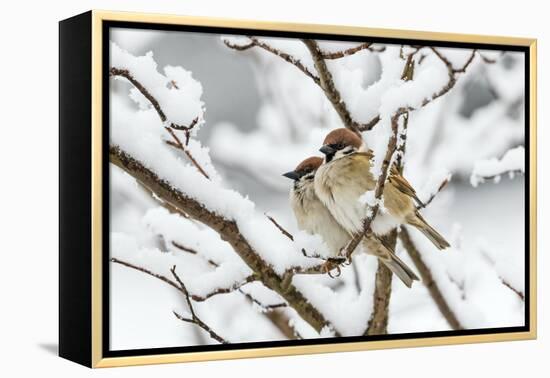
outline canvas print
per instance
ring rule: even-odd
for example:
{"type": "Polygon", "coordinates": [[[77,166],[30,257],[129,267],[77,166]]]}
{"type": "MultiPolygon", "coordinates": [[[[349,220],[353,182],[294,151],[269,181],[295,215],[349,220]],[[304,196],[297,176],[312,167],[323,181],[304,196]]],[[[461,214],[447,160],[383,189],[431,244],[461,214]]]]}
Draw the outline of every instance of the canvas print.
{"type": "Polygon", "coordinates": [[[526,326],[526,197],[526,53],[514,48],[447,45],[394,40],[272,35],[245,35],[194,30],[162,30],[153,28],[111,27],[108,34],[109,197],[108,350],[115,351],[231,345],[298,345],[304,342],[339,342],[406,337],[506,331],[526,326]]]}

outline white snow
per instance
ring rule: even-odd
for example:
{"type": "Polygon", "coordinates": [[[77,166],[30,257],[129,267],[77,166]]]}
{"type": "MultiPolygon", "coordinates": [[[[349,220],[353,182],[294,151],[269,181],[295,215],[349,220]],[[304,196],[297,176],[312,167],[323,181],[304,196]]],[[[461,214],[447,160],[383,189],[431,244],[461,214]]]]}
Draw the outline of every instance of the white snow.
{"type": "Polygon", "coordinates": [[[495,182],[498,182],[500,175],[507,173],[509,174],[510,178],[513,178],[515,173],[525,173],[525,152],[524,147],[521,146],[508,150],[501,159],[494,158],[475,162],[473,170],[470,179],[471,186],[477,187],[479,183],[483,182],[488,178],[494,178],[495,182]]]}

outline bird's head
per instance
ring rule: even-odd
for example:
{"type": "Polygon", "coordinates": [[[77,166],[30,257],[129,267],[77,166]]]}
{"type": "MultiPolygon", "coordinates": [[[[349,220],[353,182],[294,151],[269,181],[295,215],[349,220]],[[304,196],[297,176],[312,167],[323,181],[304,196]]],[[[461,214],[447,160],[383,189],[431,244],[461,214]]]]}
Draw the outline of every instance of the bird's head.
{"type": "Polygon", "coordinates": [[[283,176],[293,180],[296,183],[302,181],[313,180],[316,171],[323,162],[323,159],[319,157],[309,157],[304,160],[292,171],[283,174],[283,176]]]}
{"type": "Polygon", "coordinates": [[[346,128],[339,128],[330,132],[324,139],[323,145],[320,150],[325,156],[325,160],[327,163],[363,149],[364,145],[363,141],[360,135],[346,128]]]}

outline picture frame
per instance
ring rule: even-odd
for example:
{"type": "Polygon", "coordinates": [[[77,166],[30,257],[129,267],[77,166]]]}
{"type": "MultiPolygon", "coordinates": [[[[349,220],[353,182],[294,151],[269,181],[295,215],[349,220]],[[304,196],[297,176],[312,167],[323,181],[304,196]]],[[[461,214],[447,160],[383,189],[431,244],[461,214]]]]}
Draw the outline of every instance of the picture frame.
{"type": "MultiPolygon", "coordinates": [[[[93,10],[60,22],[59,84],[60,146],[59,329],[59,356],[89,367],[106,367],[319,353],[532,339],[536,338],[536,203],[536,84],[536,39],[382,29],[363,27],[250,21],[183,16],[100,11],[93,10]],[[294,340],[242,341],[219,345],[215,344],[172,346],[111,350],[109,344],[112,305],[110,301],[113,258],[110,253],[109,167],[110,125],[113,105],[110,98],[111,62],[113,51],[109,44],[109,32],[114,28],[173,32],[297,39],[325,40],[418,46],[507,51],[516,52],[524,57],[524,92],[522,114],[524,125],[523,145],[527,162],[524,169],[524,260],[524,286],[520,294],[522,302],[523,324],[519,326],[474,328],[462,327],[448,330],[357,336],[342,336],[335,332],[327,336],[325,327],[318,326],[319,337],[294,340]]],[[[296,66],[308,76],[311,72],[292,57],[282,56],[287,63],[296,66]]],[[[219,220],[213,219],[210,224],[226,241],[228,236],[220,232],[219,220]]],[[[119,166],[136,166],[140,162],[127,157],[119,166]]],[[[274,272],[276,291],[281,295],[283,282],[274,272]]],[[[346,113],[337,111],[336,121],[345,123],[346,113]]],[[[235,50],[250,48],[245,45],[234,45],[235,50]]],[[[166,188],[159,185],[157,196],[166,188]]],[[[326,84],[320,84],[321,89],[326,90],[326,84]]],[[[282,227],[272,218],[276,227],[282,227]]],[[[170,122],[165,115],[163,122],[170,122]]]]}

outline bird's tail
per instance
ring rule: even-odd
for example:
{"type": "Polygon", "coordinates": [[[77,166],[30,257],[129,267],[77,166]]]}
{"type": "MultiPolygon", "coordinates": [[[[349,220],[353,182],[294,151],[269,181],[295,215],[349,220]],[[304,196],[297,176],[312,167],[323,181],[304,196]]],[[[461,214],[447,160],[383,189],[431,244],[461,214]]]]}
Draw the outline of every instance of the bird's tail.
{"type": "Polygon", "coordinates": [[[415,227],[425,235],[438,249],[442,250],[451,246],[442,235],[438,233],[435,229],[428,224],[418,211],[415,212],[415,216],[408,220],[409,224],[415,227]]]}
{"type": "Polygon", "coordinates": [[[411,287],[414,280],[419,280],[415,273],[398,257],[395,254],[393,250],[384,240],[385,239],[375,236],[369,238],[365,238],[363,243],[367,249],[367,252],[378,257],[380,261],[398,277],[407,287],[411,287]]]}
{"type": "Polygon", "coordinates": [[[394,254],[391,255],[383,257],[385,258],[380,257],[379,261],[381,261],[408,287],[411,288],[413,281],[420,280],[413,271],[398,257],[394,254]]]}

